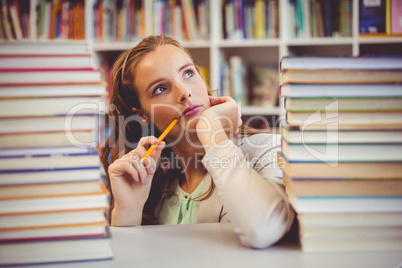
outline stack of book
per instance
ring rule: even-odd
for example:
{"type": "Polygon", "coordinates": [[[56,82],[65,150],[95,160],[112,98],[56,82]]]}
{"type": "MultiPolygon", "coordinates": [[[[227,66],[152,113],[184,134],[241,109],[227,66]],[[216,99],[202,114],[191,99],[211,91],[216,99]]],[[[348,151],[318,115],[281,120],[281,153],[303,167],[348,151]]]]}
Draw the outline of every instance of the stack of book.
{"type": "Polygon", "coordinates": [[[74,261],[112,258],[108,225],[105,215],[108,204],[109,194],[101,179],[100,162],[98,153],[96,149],[99,129],[99,116],[104,110],[99,108],[107,86],[102,80],[100,70],[95,70],[88,44],[84,43],[65,44],[59,43],[4,43],[0,49],[0,222],[0,265],[74,261]]]}
{"type": "Polygon", "coordinates": [[[298,215],[302,250],[308,252],[321,251],[402,250],[402,58],[382,57],[296,58],[288,57],[281,60],[281,96],[285,97],[286,118],[282,130],[282,151],[277,160],[283,171],[283,179],[289,199],[298,215]]]}

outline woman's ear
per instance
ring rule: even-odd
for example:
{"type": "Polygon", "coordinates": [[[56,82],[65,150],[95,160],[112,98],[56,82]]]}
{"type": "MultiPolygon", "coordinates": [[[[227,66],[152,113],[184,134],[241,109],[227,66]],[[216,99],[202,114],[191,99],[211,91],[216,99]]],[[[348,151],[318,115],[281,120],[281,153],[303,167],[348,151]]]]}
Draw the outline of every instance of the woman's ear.
{"type": "Polygon", "coordinates": [[[149,125],[150,123],[149,117],[140,109],[138,109],[134,107],[131,109],[133,113],[137,115],[138,119],[138,120],[141,124],[145,126],[145,125],[149,125]]]}

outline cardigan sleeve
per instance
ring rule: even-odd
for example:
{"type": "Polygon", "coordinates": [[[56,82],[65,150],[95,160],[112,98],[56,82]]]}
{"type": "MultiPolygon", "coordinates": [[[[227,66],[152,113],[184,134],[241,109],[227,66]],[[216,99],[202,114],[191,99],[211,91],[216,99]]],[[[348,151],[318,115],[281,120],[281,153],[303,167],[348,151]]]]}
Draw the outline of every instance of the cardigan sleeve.
{"type": "Polygon", "coordinates": [[[207,152],[202,161],[204,165],[212,177],[220,198],[235,231],[244,245],[255,248],[262,248],[271,245],[279,240],[291,227],[294,217],[294,213],[287,199],[282,182],[282,173],[277,164],[276,155],[280,148],[280,135],[257,134],[245,138],[240,146],[235,145],[233,141],[226,141],[207,152]]]}

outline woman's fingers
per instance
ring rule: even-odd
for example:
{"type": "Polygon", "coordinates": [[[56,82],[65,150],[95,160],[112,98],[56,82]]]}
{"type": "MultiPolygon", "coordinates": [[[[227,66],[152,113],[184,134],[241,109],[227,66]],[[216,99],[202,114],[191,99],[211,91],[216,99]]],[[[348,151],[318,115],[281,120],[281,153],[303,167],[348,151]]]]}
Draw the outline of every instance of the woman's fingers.
{"type": "Polygon", "coordinates": [[[145,153],[150,145],[153,145],[158,143],[158,139],[154,136],[145,136],[147,137],[143,137],[139,140],[137,148],[136,147],[135,151],[138,151],[141,157],[145,153]]]}
{"type": "Polygon", "coordinates": [[[131,163],[124,155],[123,157],[115,161],[109,168],[109,176],[111,177],[120,176],[124,174],[125,173],[129,174],[135,182],[140,182],[140,180],[138,172],[131,163]]]}
{"type": "Polygon", "coordinates": [[[133,169],[137,172],[132,172],[133,174],[137,174],[137,178],[133,178],[135,181],[143,183],[145,186],[149,181],[149,176],[152,177],[156,170],[156,164],[166,143],[162,140],[160,143],[151,154],[150,156],[145,159],[141,159],[146,152],[148,147],[159,142],[157,138],[153,136],[149,136],[147,137],[143,137],[139,142],[137,148],[131,151],[123,157],[128,160],[133,169]]]}
{"type": "Polygon", "coordinates": [[[145,159],[141,160],[142,163],[148,173],[148,175],[152,175],[155,173],[156,169],[156,163],[157,163],[162,151],[166,144],[164,141],[161,141],[161,142],[155,149],[151,154],[150,156],[145,159]]]}
{"type": "Polygon", "coordinates": [[[234,103],[234,100],[229,96],[215,97],[209,96],[209,99],[212,106],[227,102],[233,101],[234,103]]]}

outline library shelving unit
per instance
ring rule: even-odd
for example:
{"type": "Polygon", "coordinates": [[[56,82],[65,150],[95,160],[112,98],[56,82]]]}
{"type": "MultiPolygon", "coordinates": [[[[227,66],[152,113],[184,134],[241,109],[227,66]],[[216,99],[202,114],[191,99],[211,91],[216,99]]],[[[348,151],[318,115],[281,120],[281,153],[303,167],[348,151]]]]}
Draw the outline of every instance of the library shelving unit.
{"type": "MultiPolygon", "coordinates": [[[[240,56],[245,64],[256,63],[268,63],[279,68],[281,57],[292,55],[301,56],[346,56],[391,54],[402,55],[402,36],[393,36],[359,37],[359,0],[333,0],[338,2],[347,1],[350,12],[349,20],[350,24],[348,36],[334,37],[296,37],[291,32],[292,24],[296,20],[290,10],[291,3],[300,2],[304,4],[315,2],[314,0],[254,0],[261,2],[274,2],[277,9],[278,25],[278,32],[277,37],[254,39],[225,39],[223,31],[224,15],[225,6],[228,2],[237,0],[204,0],[208,2],[209,39],[189,41],[185,40],[181,42],[193,55],[199,64],[209,69],[209,81],[211,89],[217,89],[220,85],[222,61],[228,61],[231,56],[240,56]]],[[[81,0],[84,6],[85,26],[85,40],[89,41],[94,51],[99,59],[113,61],[121,52],[134,46],[143,37],[139,36],[136,40],[126,42],[99,42],[94,39],[94,5],[103,2],[109,5],[113,3],[127,3],[131,1],[103,0],[81,0]]],[[[258,115],[276,117],[284,114],[283,101],[279,96],[278,106],[274,107],[242,106],[242,113],[247,116],[258,115]]],[[[133,2],[140,2],[144,11],[143,21],[144,25],[143,36],[159,33],[155,32],[153,24],[155,7],[154,3],[162,0],[142,0],[133,2]]],[[[36,40],[36,34],[37,8],[42,0],[30,0],[29,22],[30,22],[31,39],[36,40]]],[[[245,4],[250,1],[237,1],[245,4]]],[[[321,3],[330,1],[320,1],[321,3]]]]}

